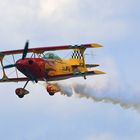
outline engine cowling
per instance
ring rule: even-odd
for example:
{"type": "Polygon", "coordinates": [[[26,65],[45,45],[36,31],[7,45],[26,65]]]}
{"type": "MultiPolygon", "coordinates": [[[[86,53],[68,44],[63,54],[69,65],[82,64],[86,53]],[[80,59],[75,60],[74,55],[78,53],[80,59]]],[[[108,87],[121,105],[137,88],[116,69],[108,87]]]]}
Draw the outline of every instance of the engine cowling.
{"type": "Polygon", "coordinates": [[[55,83],[56,84],[48,84],[46,88],[48,93],[49,93],[49,95],[53,96],[55,93],[60,91],[60,90],[59,86],[55,83]]]}
{"type": "Polygon", "coordinates": [[[15,91],[16,94],[19,98],[23,98],[25,96],[23,95],[29,94],[29,91],[25,90],[27,89],[21,88],[17,88],[15,91]]]}

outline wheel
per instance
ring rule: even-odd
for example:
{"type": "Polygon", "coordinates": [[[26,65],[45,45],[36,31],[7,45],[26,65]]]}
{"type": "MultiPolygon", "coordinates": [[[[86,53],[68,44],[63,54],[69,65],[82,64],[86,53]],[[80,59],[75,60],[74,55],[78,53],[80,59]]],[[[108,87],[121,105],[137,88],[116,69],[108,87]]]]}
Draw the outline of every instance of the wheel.
{"type": "Polygon", "coordinates": [[[19,98],[23,98],[25,96],[21,94],[22,95],[18,95],[19,98]]]}
{"type": "Polygon", "coordinates": [[[23,95],[29,94],[29,91],[25,90],[27,89],[21,88],[17,88],[15,91],[16,94],[19,98],[23,98],[25,96],[23,95]]]}
{"type": "Polygon", "coordinates": [[[49,95],[52,96],[56,93],[53,93],[49,92],[49,95]]]}

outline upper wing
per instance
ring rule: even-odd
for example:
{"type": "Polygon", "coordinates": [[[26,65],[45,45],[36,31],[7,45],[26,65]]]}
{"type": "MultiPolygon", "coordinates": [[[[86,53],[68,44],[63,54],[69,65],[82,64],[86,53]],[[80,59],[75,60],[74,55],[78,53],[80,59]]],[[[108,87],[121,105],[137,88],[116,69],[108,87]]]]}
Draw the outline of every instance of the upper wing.
{"type": "MultiPolygon", "coordinates": [[[[76,45],[71,45],[57,46],[44,47],[30,48],[29,47],[28,52],[37,53],[42,53],[46,51],[50,51],[61,50],[76,49],[80,49],[93,48],[98,48],[103,47],[99,44],[94,44],[96,43],[92,44],[88,44],[76,45]]],[[[23,49],[21,49],[17,50],[5,51],[0,52],[0,55],[5,55],[18,54],[23,53],[23,49]]]]}

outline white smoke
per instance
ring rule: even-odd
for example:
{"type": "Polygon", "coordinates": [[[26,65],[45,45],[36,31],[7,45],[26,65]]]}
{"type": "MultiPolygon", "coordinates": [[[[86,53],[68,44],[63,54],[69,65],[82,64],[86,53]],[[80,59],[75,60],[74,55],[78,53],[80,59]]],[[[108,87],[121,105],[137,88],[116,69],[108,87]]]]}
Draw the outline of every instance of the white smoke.
{"type": "Polygon", "coordinates": [[[58,84],[61,85],[61,93],[67,95],[67,96],[76,95],[76,97],[83,98],[91,99],[96,102],[101,102],[108,103],[117,104],[124,108],[132,108],[138,110],[136,111],[140,111],[140,94],[132,89],[131,87],[125,84],[123,84],[121,79],[116,68],[115,63],[110,59],[108,59],[104,61],[106,65],[109,68],[106,75],[101,75],[89,77],[87,78],[89,79],[85,80],[81,78],[75,78],[58,84]]]}
{"type": "Polygon", "coordinates": [[[91,99],[96,102],[101,102],[108,103],[117,104],[124,108],[133,108],[139,111],[140,109],[140,94],[137,93],[129,87],[125,87],[128,89],[126,89],[122,86],[118,86],[118,90],[114,89],[115,86],[113,81],[109,80],[107,76],[106,78],[104,75],[103,79],[102,81],[100,77],[98,80],[98,77],[92,77],[85,81],[82,80],[82,79],[72,80],[73,81],[71,84],[66,83],[62,83],[60,87],[61,91],[61,94],[66,95],[69,97],[73,95],[73,94],[80,98],[84,98],[91,99]],[[91,79],[92,78],[94,79],[91,79]]]}
{"type": "Polygon", "coordinates": [[[58,84],[61,91],[59,92],[63,95],[67,95],[65,96],[71,97],[72,96],[74,92],[73,93],[73,89],[70,83],[66,82],[65,83],[63,82],[59,82],[61,83],[56,83],[58,84]]]}
{"type": "Polygon", "coordinates": [[[106,87],[102,88],[97,88],[95,83],[94,85],[94,83],[95,82],[91,80],[90,82],[93,83],[93,84],[92,87],[87,84],[89,83],[83,84],[75,84],[74,87],[75,92],[77,96],[82,98],[83,97],[90,98],[97,102],[105,102],[109,103],[118,104],[123,107],[126,108],[132,108],[130,107],[137,109],[137,110],[140,109],[140,96],[137,95],[139,94],[135,94],[131,89],[131,91],[123,90],[125,89],[120,89],[116,91],[110,90],[110,89],[112,85],[112,83],[108,82],[106,87]]]}

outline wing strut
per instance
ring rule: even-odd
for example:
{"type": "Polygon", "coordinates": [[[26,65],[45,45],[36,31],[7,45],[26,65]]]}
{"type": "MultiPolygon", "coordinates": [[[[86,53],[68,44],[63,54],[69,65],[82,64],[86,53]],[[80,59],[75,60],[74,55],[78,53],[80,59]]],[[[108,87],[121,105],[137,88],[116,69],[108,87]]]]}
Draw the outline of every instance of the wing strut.
{"type": "MultiPolygon", "coordinates": [[[[15,68],[16,73],[17,79],[18,77],[18,72],[16,66],[15,68]]],[[[14,63],[16,64],[16,63],[14,55],[12,55],[14,63]]]]}
{"type": "Polygon", "coordinates": [[[2,67],[3,75],[2,80],[7,80],[8,78],[5,72],[3,62],[4,55],[0,53],[0,62],[2,67]]]}

